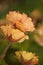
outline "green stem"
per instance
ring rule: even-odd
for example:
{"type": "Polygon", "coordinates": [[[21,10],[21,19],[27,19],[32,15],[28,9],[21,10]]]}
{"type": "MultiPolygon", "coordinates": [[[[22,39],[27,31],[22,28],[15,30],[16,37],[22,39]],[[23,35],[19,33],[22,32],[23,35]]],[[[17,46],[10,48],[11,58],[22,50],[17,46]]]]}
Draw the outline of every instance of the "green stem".
{"type": "Polygon", "coordinates": [[[6,55],[6,53],[11,44],[10,42],[5,48],[3,52],[0,56],[1,59],[4,59],[6,55]]]}

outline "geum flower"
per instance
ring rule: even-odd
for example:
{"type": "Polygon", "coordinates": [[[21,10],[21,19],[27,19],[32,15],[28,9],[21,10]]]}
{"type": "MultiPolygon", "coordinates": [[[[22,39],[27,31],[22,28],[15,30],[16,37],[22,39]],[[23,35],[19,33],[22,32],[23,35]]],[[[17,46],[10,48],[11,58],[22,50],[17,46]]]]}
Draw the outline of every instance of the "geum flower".
{"type": "Polygon", "coordinates": [[[4,25],[1,25],[0,27],[4,34],[8,39],[9,41],[20,42],[25,41],[23,40],[30,38],[28,36],[23,33],[23,32],[18,29],[15,29],[11,24],[7,25],[8,24],[4,25]]]}
{"type": "Polygon", "coordinates": [[[16,51],[15,53],[19,61],[24,65],[33,65],[38,64],[38,55],[37,57],[34,53],[26,51],[16,51]]]}
{"type": "Polygon", "coordinates": [[[21,14],[21,13],[15,11],[11,11],[11,13],[10,11],[8,15],[7,13],[6,19],[12,22],[14,26],[16,26],[17,29],[19,29],[24,32],[29,31],[33,32],[35,30],[34,25],[31,18],[26,15],[25,13],[21,14]]]}
{"type": "Polygon", "coordinates": [[[41,46],[43,46],[43,25],[41,25],[36,29],[35,33],[38,33],[34,35],[34,38],[37,43],[41,46]]]}

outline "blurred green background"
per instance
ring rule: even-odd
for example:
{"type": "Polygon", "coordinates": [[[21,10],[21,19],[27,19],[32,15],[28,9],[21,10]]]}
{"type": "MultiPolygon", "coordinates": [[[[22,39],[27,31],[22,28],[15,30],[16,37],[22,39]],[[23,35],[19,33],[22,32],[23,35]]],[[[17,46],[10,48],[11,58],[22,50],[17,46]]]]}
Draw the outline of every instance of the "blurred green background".
{"type": "Polygon", "coordinates": [[[11,10],[16,10],[17,11],[24,12],[29,15],[30,12],[35,9],[39,9],[43,15],[43,0],[0,0],[0,18],[2,18],[6,16],[6,12],[7,13],[11,10]]]}
{"type": "MultiPolygon", "coordinates": [[[[9,11],[14,11],[12,10],[23,12],[27,14],[29,16],[32,11],[36,9],[38,9],[41,13],[42,17],[43,15],[43,0],[0,0],[0,19],[5,19],[6,15],[9,11]]],[[[30,39],[29,40],[25,40],[23,43],[19,44],[12,44],[8,50],[7,55],[6,53],[5,61],[0,59],[0,65],[8,65],[6,64],[11,65],[21,65],[21,64],[17,59],[15,56],[14,51],[19,50],[25,50],[30,51],[36,53],[37,56],[38,54],[39,60],[39,64],[37,65],[43,65],[43,47],[39,46],[34,40],[34,38],[33,40],[34,34],[33,33],[29,33],[30,39]]],[[[0,32],[0,41],[1,39],[0,44],[0,55],[2,53],[6,45],[9,43],[8,40],[7,41],[4,37],[0,32]]]]}

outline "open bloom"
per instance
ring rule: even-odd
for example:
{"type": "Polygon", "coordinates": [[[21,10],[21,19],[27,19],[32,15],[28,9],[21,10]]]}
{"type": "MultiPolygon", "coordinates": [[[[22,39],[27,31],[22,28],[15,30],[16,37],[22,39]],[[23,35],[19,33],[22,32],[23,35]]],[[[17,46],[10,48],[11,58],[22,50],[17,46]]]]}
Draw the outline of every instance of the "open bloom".
{"type": "Polygon", "coordinates": [[[17,42],[15,41],[21,42],[25,40],[26,39],[28,39],[28,36],[24,34],[24,33],[19,30],[14,28],[11,24],[7,25],[3,25],[0,27],[6,37],[11,41],[17,42]]]}
{"type": "Polygon", "coordinates": [[[16,51],[15,53],[20,62],[24,65],[31,65],[38,64],[38,57],[34,54],[32,52],[24,51],[16,51]]]}
{"type": "Polygon", "coordinates": [[[35,29],[31,18],[26,15],[25,13],[21,14],[21,13],[15,11],[11,11],[10,13],[9,11],[9,15],[8,13],[6,17],[7,19],[8,20],[12,22],[15,27],[16,25],[16,29],[17,28],[24,32],[29,31],[33,32],[35,29]]]}

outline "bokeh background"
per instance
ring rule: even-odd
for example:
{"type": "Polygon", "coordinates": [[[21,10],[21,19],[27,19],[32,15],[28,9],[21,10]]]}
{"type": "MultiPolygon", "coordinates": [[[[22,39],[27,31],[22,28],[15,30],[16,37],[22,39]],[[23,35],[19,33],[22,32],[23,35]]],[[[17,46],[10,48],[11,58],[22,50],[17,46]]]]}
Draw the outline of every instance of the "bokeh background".
{"type": "MultiPolygon", "coordinates": [[[[32,14],[31,15],[32,11],[34,12],[34,10],[36,10],[41,13],[40,14],[40,15],[38,19],[41,21],[40,22],[38,21],[39,22],[35,24],[36,27],[39,23],[39,26],[43,26],[43,0],[0,0],[0,22],[3,22],[4,18],[5,20],[6,14],[10,11],[16,10],[14,11],[20,11],[22,14],[24,12],[25,13],[29,16],[33,18],[34,21],[34,18],[32,14]],[[41,19],[42,20],[40,20],[40,19],[41,19]]],[[[13,53],[17,50],[25,50],[30,51],[36,53],[37,56],[38,54],[39,60],[39,64],[37,65],[43,65],[43,48],[42,44],[41,46],[35,41],[34,36],[36,32],[36,31],[32,33],[30,32],[27,34],[31,37],[30,38],[29,40],[26,40],[20,44],[16,43],[18,44],[13,44],[13,42],[12,44],[9,48],[7,52],[4,60],[1,60],[0,58],[0,65],[22,65],[17,59],[15,56],[15,53],[13,53]]],[[[8,41],[1,32],[0,30],[0,54],[3,53],[3,52],[5,48],[8,44],[8,43],[12,43],[11,42],[8,42],[8,41]]],[[[35,21],[36,22],[37,22],[36,18],[35,21]]],[[[39,15],[37,14],[36,13],[37,16],[36,17],[39,15]]],[[[36,29],[37,31],[38,26],[36,29]]],[[[43,41],[43,36],[42,39],[43,41]]],[[[41,42],[42,43],[43,45],[43,42],[41,42]]],[[[42,28],[42,30],[43,30],[43,29],[42,28]]]]}

